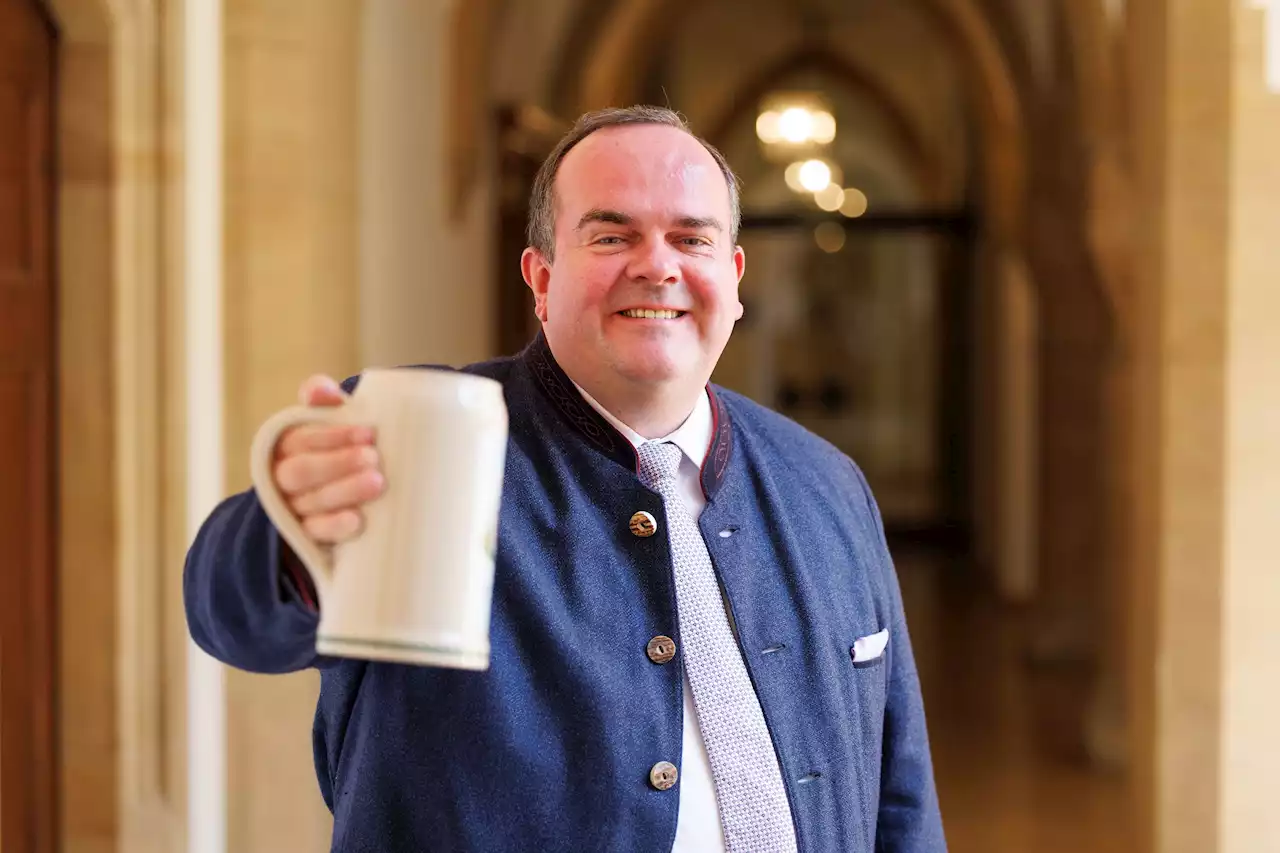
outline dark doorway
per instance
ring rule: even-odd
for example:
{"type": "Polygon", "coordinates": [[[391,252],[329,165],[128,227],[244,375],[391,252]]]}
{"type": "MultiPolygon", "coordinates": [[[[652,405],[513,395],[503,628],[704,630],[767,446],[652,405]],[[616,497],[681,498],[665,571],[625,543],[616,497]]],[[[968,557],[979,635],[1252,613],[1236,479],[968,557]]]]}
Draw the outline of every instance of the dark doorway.
{"type": "Polygon", "coordinates": [[[749,257],[741,294],[747,309],[714,379],[788,416],[847,452],[863,469],[879,501],[890,537],[902,543],[940,545],[956,552],[967,552],[971,526],[972,288],[971,284],[973,217],[963,211],[876,214],[854,218],[841,215],[803,214],[744,215],[741,242],[749,257]]]}

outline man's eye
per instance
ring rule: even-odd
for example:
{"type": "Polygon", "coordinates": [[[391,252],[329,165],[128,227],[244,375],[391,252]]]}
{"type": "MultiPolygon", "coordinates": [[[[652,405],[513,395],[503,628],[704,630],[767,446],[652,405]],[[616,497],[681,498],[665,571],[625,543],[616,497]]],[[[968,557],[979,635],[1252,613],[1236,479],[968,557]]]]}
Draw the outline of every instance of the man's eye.
{"type": "Polygon", "coordinates": [[[703,246],[710,245],[710,241],[702,237],[685,237],[687,238],[682,238],[680,242],[686,245],[693,246],[703,246]]]}
{"type": "Polygon", "coordinates": [[[597,239],[596,243],[604,245],[616,245],[622,243],[622,238],[617,236],[605,236],[597,239]]]}

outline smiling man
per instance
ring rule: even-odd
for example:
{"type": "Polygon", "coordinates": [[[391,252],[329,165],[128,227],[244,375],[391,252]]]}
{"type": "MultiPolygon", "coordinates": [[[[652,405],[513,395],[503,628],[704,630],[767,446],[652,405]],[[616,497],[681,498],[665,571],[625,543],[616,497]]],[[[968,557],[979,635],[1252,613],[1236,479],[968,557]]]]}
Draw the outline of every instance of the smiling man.
{"type": "MultiPolygon", "coordinates": [[[[937,853],[945,850],[920,691],[897,581],[874,500],[858,467],[834,447],[763,407],[708,382],[742,309],[737,292],[744,270],[737,180],[724,158],[667,109],[636,107],[584,115],[553,152],[536,179],[522,269],[543,330],[522,354],[460,369],[503,382],[511,423],[495,582],[490,671],[479,673],[316,657],[314,595],[251,491],[229,497],[208,519],[188,554],[184,586],[191,634],[206,651],[234,666],[266,673],[318,667],[323,678],[313,737],[320,789],[335,817],[333,851],[513,851],[937,853]]],[[[380,471],[371,436],[355,427],[311,427],[288,432],[278,445],[275,478],[311,537],[330,544],[360,535],[362,508],[397,472],[380,471]]],[[[333,380],[315,376],[300,391],[310,405],[331,405],[343,399],[333,380]]]]}
{"type": "Polygon", "coordinates": [[[736,181],[724,160],[680,127],[665,123],[608,123],[622,118],[613,113],[585,120],[553,153],[533,189],[529,247],[521,258],[524,276],[535,296],[535,309],[553,353],[567,371],[601,406],[644,436],[662,436],[684,421],[709,378],[742,310],[737,289],[745,268],[745,253],[736,243],[738,224],[736,181]]]}

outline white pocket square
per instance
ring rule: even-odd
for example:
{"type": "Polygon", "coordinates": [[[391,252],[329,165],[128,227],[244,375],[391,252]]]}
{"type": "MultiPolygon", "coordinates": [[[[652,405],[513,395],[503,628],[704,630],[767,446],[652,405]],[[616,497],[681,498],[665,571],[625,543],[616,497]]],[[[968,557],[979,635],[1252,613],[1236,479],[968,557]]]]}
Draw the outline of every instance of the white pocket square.
{"type": "Polygon", "coordinates": [[[852,650],[852,655],[854,663],[861,663],[874,660],[882,656],[887,646],[889,638],[889,632],[887,628],[877,633],[860,638],[856,640],[852,650]]]}

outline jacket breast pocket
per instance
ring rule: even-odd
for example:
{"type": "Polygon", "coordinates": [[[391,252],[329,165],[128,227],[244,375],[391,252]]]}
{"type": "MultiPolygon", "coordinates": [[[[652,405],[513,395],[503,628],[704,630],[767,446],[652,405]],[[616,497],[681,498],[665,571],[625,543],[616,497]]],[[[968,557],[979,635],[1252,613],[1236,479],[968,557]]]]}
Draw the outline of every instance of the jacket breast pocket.
{"type": "Polygon", "coordinates": [[[864,669],[879,667],[884,665],[887,657],[889,638],[889,632],[887,628],[878,632],[857,638],[850,649],[850,656],[855,668],[864,669]]]}
{"type": "Polygon", "coordinates": [[[848,649],[847,666],[848,681],[853,685],[852,696],[864,737],[874,740],[878,739],[882,730],[884,712],[887,699],[887,684],[890,656],[892,652],[890,635],[887,629],[860,635],[855,635],[848,649]]]}

